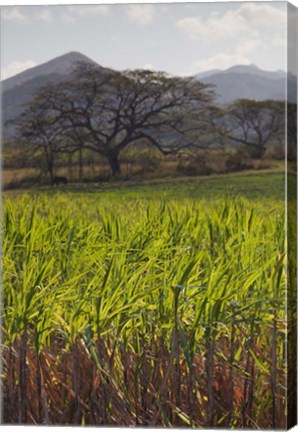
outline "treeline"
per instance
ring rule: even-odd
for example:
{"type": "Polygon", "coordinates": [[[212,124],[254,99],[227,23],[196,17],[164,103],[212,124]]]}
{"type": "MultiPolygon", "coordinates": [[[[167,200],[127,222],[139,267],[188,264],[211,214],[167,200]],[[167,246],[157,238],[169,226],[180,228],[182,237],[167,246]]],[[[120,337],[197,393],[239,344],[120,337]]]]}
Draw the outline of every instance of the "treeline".
{"type": "Polygon", "coordinates": [[[256,159],[262,159],[269,147],[285,148],[286,112],[290,120],[287,124],[289,156],[295,159],[297,138],[296,125],[296,104],[287,104],[283,101],[269,101],[239,100],[225,107],[217,107],[214,101],[215,97],[213,86],[204,84],[191,77],[187,78],[170,77],[163,73],[143,70],[135,70],[122,73],[102,69],[90,64],[79,63],[71,79],[58,84],[50,84],[40,90],[18,118],[14,122],[16,133],[15,141],[22,154],[15,153],[14,157],[21,162],[34,161],[42,170],[44,174],[52,180],[59,165],[63,163],[71,167],[75,159],[79,166],[79,178],[82,178],[83,168],[87,162],[91,167],[95,159],[107,163],[113,176],[120,176],[124,155],[135,154],[141,156],[149,146],[161,155],[194,157],[194,163],[203,164],[206,151],[224,153],[240,151],[256,159]]]}

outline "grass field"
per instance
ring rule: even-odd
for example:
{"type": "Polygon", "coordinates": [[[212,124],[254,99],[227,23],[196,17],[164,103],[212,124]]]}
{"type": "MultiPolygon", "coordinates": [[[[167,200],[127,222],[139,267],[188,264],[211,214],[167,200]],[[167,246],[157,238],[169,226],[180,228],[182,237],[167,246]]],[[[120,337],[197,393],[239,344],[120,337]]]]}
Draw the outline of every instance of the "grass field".
{"type": "Polygon", "coordinates": [[[287,372],[286,333],[286,254],[283,174],[218,176],[213,178],[174,180],[144,184],[115,184],[60,188],[42,188],[24,193],[13,191],[5,194],[3,222],[3,376],[3,422],[8,423],[149,426],[259,428],[282,428],[286,426],[286,376],[287,372]]]}

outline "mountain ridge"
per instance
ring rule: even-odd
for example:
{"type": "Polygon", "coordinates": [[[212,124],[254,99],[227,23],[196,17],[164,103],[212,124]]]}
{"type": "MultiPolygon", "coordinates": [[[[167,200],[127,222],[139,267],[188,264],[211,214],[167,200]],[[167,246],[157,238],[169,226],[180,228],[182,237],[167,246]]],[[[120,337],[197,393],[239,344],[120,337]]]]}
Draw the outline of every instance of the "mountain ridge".
{"type": "Polygon", "coordinates": [[[201,78],[205,78],[212,75],[224,73],[224,74],[229,73],[246,73],[274,78],[281,78],[285,76],[285,71],[281,70],[270,71],[264,70],[254,64],[244,65],[238,64],[240,65],[234,65],[226,69],[212,69],[208,70],[195,74],[195,77],[199,79],[201,78]]]}
{"type": "MultiPolygon", "coordinates": [[[[14,135],[12,126],[6,126],[7,122],[15,119],[24,109],[24,105],[28,104],[40,87],[50,83],[58,83],[62,82],[70,77],[78,62],[84,62],[92,64],[103,70],[111,70],[100,65],[83,54],[74,51],[65,54],[22,72],[1,82],[2,104],[2,120],[4,125],[3,132],[4,137],[11,137],[14,135]]],[[[221,105],[225,105],[237,99],[244,98],[259,100],[266,100],[271,99],[276,100],[285,98],[285,85],[286,73],[283,71],[265,71],[254,65],[235,65],[226,70],[214,69],[194,76],[204,83],[214,85],[216,95],[215,102],[221,105]]],[[[291,89],[289,93],[295,96],[296,76],[289,83],[291,89]]],[[[290,100],[296,100],[294,96],[290,100]]]]}
{"type": "Polygon", "coordinates": [[[291,102],[297,102],[296,97],[297,77],[282,70],[272,71],[266,71],[261,69],[254,65],[236,65],[226,70],[213,70],[204,72],[196,75],[196,78],[206,84],[212,84],[215,88],[216,97],[215,101],[222,105],[230,103],[237,99],[253,99],[258,101],[265,100],[282,100],[286,98],[286,80],[288,80],[288,100],[291,102]]]}

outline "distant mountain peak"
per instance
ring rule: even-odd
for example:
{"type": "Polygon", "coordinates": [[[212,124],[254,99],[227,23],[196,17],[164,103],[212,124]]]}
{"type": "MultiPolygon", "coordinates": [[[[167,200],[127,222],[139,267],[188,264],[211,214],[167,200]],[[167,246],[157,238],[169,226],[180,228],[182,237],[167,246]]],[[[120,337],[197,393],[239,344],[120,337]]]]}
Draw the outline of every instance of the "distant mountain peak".
{"type": "MultiPolygon", "coordinates": [[[[24,111],[24,107],[29,103],[40,88],[49,84],[60,84],[74,77],[73,73],[76,67],[79,62],[83,63],[90,64],[96,68],[98,72],[102,72],[110,70],[101,66],[80,52],[75,51],[71,51],[32,68],[28,69],[1,82],[2,104],[2,116],[3,124],[6,124],[8,120],[13,120],[17,117],[24,111]]],[[[14,136],[15,132],[13,125],[4,128],[3,136],[8,137],[14,136]]]]}
{"type": "Polygon", "coordinates": [[[256,65],[252,63],[251,64],[243,65],[235,65],[221,72],[225,73],[230,72],[243,73],[247,73],[265,76],[266,75],[273,77],[275,73],[275,75],[280,77],[286,73],[284,71],[280,69],[275,71],[265,70],[262,69],[256,65]]]}
{"type": "Polygon", "coordinates": [[[95,62],[85,55],[77,51],[71,51],[69,52],[64,54],[53,59],[46,63],[54,62],[53,61],[57,62],[58,61],[66,60],[70,62],[87,61],[85,62],[95,63],[95,62]]]}
{"type": "MultiPolygon", "coordinates": [[[[69,52],[64,54],[59,57],[75,56],[82,57],[86,57],[86,56],[78,51],[71,51],[69,52]]],[[[57,58],[59,58],[58,56],[57,58]]]]}
{"type": "Polygon", "coordinates": [[[259,70],[260,68],[259,67],[252,63],[247,66],[250,67],[252,69],[259,70]]]}
{"type": "Polygon", "coordinates": [[[272,100],[282,100],[286,97],[284,93],[286,74],[283,70],[273,71],[269,71],[263,70],[254,64],[247,64],[245,65],[235,65],[225,70],[217,70],[209,71],[197,75],[196,78],[206,84],[211,84],[215,86],[215,92],[217,96],[216,101],[222,104],[228,103],[241,98],[260,100],[274,99],[272,100]]]}
{"type": "Polygon", "coordinates": [[[243,65],[235,65],[225,70],[224,72],[237,72],[241,73],[245,72],[250,73],[254,73],[258,71],[261,71],[261,69],[254,64],[252,63],[253,64],[243,65]]]}
{"type": "Polygon", "coordinates": [[[75,68],[77,63],[82,62],[90,63],[99,66],[92,60],[79,52],[73,51],[67,53],[36,66],[32,68],[26,70],[3,81],[2,82],[2,91],[7,90],[31,80],[39,76],[43,76],[60,75],[64,76],[70,74],[75,68]]]}

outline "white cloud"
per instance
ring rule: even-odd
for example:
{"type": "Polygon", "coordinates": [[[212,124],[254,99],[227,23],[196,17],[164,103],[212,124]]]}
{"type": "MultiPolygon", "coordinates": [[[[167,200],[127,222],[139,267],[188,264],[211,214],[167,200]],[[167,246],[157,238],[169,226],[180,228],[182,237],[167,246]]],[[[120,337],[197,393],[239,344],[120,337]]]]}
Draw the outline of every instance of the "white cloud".
{"type": "Polygon", "coordinates": [[[243,39],[245,40],[240,40],[240,42],[236,45],[235,49],[235,53],[245,55],[251,54],[257,51],[257,49],[261,47],[263,48],[267,48],[267,46],[265,42],[263,42],[259,39],[243,39]]]}
{"type": "Polygon", "coordinates": [[[48,23],[52,23],[52,15],[49,9],[44,6],[42,6],[35,9],[31,8],[23,9],[23,10],[17,7],[3,7],[3,19],[8,21],[23,22],[29,23],[35,21],[42,21],[48,23]],[[32,10],[34,11],[32,14],[32,10]]]}
{"type": "Polygon", "coordinates": [[[227,69],[237,64],[249,64],[252,62],[247,57],[241,54],[219,54],[197,62],[193,65],[193,69],[191,74],[195,74],[201,72],[203,72],[214,69],[227,69]]]}
{"type": "Polygon", "coordinates": [[[13,76],[25,70],[36,66],[38,64],[34,61],[30,60],[26,61],[14,61],[1,69],[1,79],[3,80],[13,76]]]}
{"type": "Polygon", "coordinates": [[[66,6],[65,11],[62,15],[61,17],[63,21],[70,22],[75,22],[80,18],[90,17],[95,16],[101,15],[105,16],[109,14],[110,12],[110,6],[106,5],[83,5],[85,6],[78,5],[75,5],[71,6],[66,6]]]}
{"type": "Polygon", "coordinates": [[[154,6],[149,4],[133,4],[127,6],[126,12],[129,18],[134,21],[141,25],[147,25],[151,23],[152,22],[156,12],[154,6]]]}
{"type": "Polygon", "coordinates": [[[23,12],[17,7],[3,7],[3,9],[2,16],[4,20],[9,21],[23,22],[27,20],[27,18],[23,12]]]}
{"type": "MultiPolygon", "coordinates": [[[[23,9],[16,7],[3,7],[3,11],[2,15],[4,20],[22,22],[20,21],[27,22],[38,21],[38,20],[49,23],[53,21],[52,13],[48,7],[44,6],[39,6],[34,8],[34,12],[32,15],[32,8],[23,9]]],[[[110,13],[110,6],[106,5],[72,5],[70,6],[61,7],[61,10],[63,10],[61,17],[63,21],[70,22],[76,22],[80,18],[96,16],[102,15],[105,16],[110,13]]]]}
{"type": "Polygon", "coordinates": [[[146,64],[142,67],[142,69],[147,70],[154,71],[155,69],[154,65],[150,63],[146,64]]]}
{"type": "Polygon", "coordinates": [[[48,23],[52,22],[52,15],[50,11],[46,9],[44,9],[38,14],[37,15],[35,19],[38,20],[40,20],[48,23]]]}
{"type": "Polygon", "coordinates": [[[286,45],[286,7],[282,8],[263,3],[252,3],[246,2],[238,6],[237,9],[227,11],[221,14],[213,13],[206,19],[200,16],[190,16],[179,20],[175,23],[175,27],[185,34],[187,37],[194,41],[198,41],[208,53],[209,57],[201,58],[193,65],[192,73],[196,73],[210,69],[226,69],[236,64],[249,64],[262,59],[262,55],[267,56],[269,52],[273,53],[276,51],[280,57],[286,45]]]}
{"type": "Polygon", "coordinates": [[[227,12],[224,16],[218,17],[212,17],[205,21],[200,17],[193,17],[185,18],[180,20],[175,24],[177,28],[183,31],[190,39],[195,40],[211,40],[215,41],[218,40],[222,40],[219,38],[229,39],[233,38],[244,30],[245,32],[245,24],[242,20],[238,20],[234,22],[234,18],[231,12],[227,12]]]}
{"type": "Polygon", "coordinates": [[[265,27],[273,29],[272,33],[274,34],[276,30],[286,26],[286,19],[287,15],[286,12],[286,8],[282,9],[263,3],[260,4],[247,2],[242,5],[239,10],[239,14],[254,27],[260,28],[265,27]]]}
{"type": "Polygon", "coordinates": [[[76,19],[72,14],[66,13],[62,13],[60,17],[63,22],[68,23],[75,23],[76,19]]]}
{"type": "Polygon", "coordinates": [[[179,20],[175,23],[175,27],[181,30],[192,40],[217,41],[222,40],[229,41],[238,37],[242,37],[248,39],[252,37],[255,39],[265,32],[272,36],[285,31],[286,16],[285,9],[280,9],[267,4],[245,3],[235,10],[230,10],[221,15],[216,14],[212,14],[208,19],[204,20],[200,16],[183,18],[179,20]]]}

